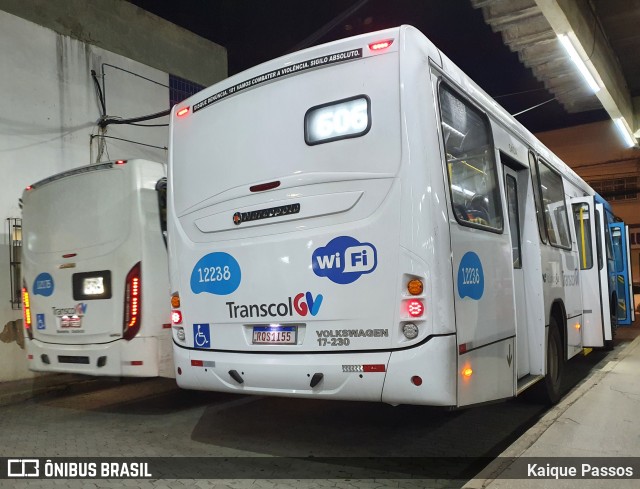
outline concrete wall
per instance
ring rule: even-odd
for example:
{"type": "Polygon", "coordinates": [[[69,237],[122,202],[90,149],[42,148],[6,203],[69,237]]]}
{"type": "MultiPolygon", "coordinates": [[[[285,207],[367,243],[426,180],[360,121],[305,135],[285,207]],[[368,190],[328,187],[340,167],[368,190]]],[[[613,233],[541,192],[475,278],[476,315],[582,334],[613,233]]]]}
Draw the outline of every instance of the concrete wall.
{"type": "MultiPolygon", "coordinates": [[[[636,148],[626,148],[612,120],[607,120],[595,123],[536,134],[539,139],[578,173],[583,178],[588,181],[613,179],[617,177],[640,177],[640,150],[636,148]]],[[[640,227],[640,198],[634,200],[622,201],[611,201],[615,214],[631,226],[640,227]]],[[[633,275],[636,282],[640,281],[640,245],[636,245],[632,254],[633,275]]]]}
{"type": "MultiPolygon", "coordinates": [[[[227,77],[227,62],[226,49],[122,0],[0,0],[0,10],[13,14],[64,35],[140,62],[164,72],[171,73],[204,86],[209,86],[227,77]]],[[[175,2],[178,9],[180,2],[175,2]]]]}
{"type": "MultiPolygon", "coordinates": [[[[73,17],[77,13],[82,19],[91,18],[87,5],[126,4],[109,0],[90,2],[72,0],[30,1],[15,2],[0,0],[0,89],[3,95],[0,99],[0,167],[2,171],[0,182],[0,227],[0,381],[30,377],[14,321],[21,317],[21,311],[12,310],[10,302],[9,259],[9,236],[7,232],[7,218],[20,217],[19,199],[25,186],[56,173],[94,162],[138,157],[167,162],[168,127],[145,128],[127,125],[110,125],[104,134],[107,138],[91,138],[100,133],[96,123],[101,115],[91,70],[98,72],[105,91],[108,116],[126,118],[159,112],[169,108],[168,72],[149,65],[168,65],[175,54],[149,49],[136,48],[135,56],[139,58],[150,57],[143,63],[97,46],[109,46],[113,39],[99,40],[100,30],[83,29],[85,25],[73,17]],[[52,10],[52,5],[63,3],[67,6],[58,13],[57,21],[67,24],[76,33],[73,38],[1,10],[6,6],[42,6],[41,16],[52,10]],[[83,34],[91,38],[91,44],[78,40],[83,34]],[[68,7],[74,5],[78,8],[75,12],[68,7]]],[[[223,61],[224,69],[211,70],[208,76],[197,77],[201,82],[226,76],[226,54],[219,56],[219,46],[209,52],[201,47],[199,55],[223,61]]],[[[132,42],[144,43],[134,17],[130,30],[136,32],[132,42]]],[[[156,24],[156,32],[150,33],[146,43],[153,44],[160,33],[156,24]]],[[[186,78],[191,72],[178,70],[177,75],[186,78]]],[[[122,32],[120,44],[127,44],[126,32],[122,32]]],[[[167,117],[147,123],[168,123],[167,117]]],[[[167,31],[173,33],[171,25],[165,22],[167,31]]],[[[121,18],[119,30],[123,30],[125,23],[121,18]]],[[[95,25],[87,19],[87,26],[95,25]]]]}

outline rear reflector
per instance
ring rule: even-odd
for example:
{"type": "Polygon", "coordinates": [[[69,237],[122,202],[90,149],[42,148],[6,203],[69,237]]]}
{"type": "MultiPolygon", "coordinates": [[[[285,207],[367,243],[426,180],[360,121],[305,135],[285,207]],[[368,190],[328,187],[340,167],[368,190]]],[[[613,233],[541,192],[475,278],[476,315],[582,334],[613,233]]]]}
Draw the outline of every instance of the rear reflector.
{"type": "Polygon", "coordinates": [[[386,370],[385,365],[383,364],[375,364],[371,365],[363,365],[363,371],[366,372],[385,372],[386,370]]]}
{"type": "Polygon", "coordinates": [[[367,365],[342,365],[342,371],[346,373],[353,372],[385,372],[387,367],[383,364],[369,364],[367,365]]]}
{"type": "Polygon", "coordinates": [[[28,360],[33,360],[33,358],[34,358],[32,354],[30,354],[27,356],[28,360]]]}
{"type": "Polygon", "coordinates": [[[171,329],[171,325],[170,323],[166,323],[162,325],[162,328],[165,329],[171,329]]]}
{"type": "Polygon", "coordinates": [[[62,255],[63,258],[69,258],[77,256],[77,254],[75,253],[70,253],[62,255]]]}
{"type": "Polygon", "coordinates": [[[204,364],[203,360],[191,360],[191,366],[199,367],[203,367],[204,365],[204,364]]]}
{"type": "Polygon", "coordinates": [[[143,361],[132,361],[129,363],[133,366],[141,366],[143,365],[143,361]]]}

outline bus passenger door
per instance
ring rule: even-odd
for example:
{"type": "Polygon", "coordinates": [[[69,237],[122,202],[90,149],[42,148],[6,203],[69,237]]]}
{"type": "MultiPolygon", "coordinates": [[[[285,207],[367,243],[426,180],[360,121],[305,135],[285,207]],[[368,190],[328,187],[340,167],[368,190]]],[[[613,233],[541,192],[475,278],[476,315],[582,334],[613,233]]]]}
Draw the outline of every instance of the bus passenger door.
{"type": "Polygon", "coordinates": [[[458,344],[458,380],[457,385],[458,407],[515,396],[515,312],[513,294],[511,243],[506,228],[506,217],[489,118],[443,81],[438,86],[445,161],[445,180],[448,184],[448,195],[452,269],[454,291],[456,337],[458,344]]]}
{"type": "MultiPolygon", "coordinates": [[[[513,283],[515,303],[516,323],[516,357],[517,379],[522,378],[530,373],[529,342],[527,327],[527,319],[525,286],[522,251],[522,241],[523,229],[520,209],[521,195],[518,185],[518,175],[515,170],[503,165],[506,201],[508,216],[508,222],[511,238],[513,273],[513,283]]],[[[505,160],[505,155],[501,155],[501,159],[505,160]]]]}
{"type": "Polygon", "coordinates": [[[629,271],[628,262],[629,246],[627,229],[624,223],[618,222],[608,224],[612,239],[615,265],[614,266],[616,298],[616,310],[617,324],[626,326],[630,325],[632,321],[631,317],[630,294],[629,271]]]}
{"type": "Polygon", "coordinates": [[[625,234],[627,258],[627,272],[626,277],[628,281],[628,285],[629,297],[627,302],[627,306],[630,311],[630,316],[631,323],[635,322],[635,312],[636,314],[635,306],[633,290],[633,281],[631,259],[630,237],[629,226],[625,224],[625,234]]]}
{"type": "Polygon", "coordinates": [[[592,196],[572,198],[571,202],[579,256],[579,280],[581,287],[583,310],[582,338],[584,347],[604,347],[603,310],[599,305],[603,299],[608,302],[606,269],[601,269],[602,259],[601,253],[602,247],[595,241],[600,238],[596,232],[595,203],[592,196]]]}

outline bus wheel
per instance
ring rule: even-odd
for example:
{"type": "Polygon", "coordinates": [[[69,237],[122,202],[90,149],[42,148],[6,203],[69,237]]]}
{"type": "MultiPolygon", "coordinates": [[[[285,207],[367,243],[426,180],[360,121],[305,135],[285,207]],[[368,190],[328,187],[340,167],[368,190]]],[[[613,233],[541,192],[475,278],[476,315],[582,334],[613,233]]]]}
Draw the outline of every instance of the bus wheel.
{"type": "Polygon", "coordinates": [[[562,342],[556,319],[551,316],[547,339],[547,372],[544,378],[533,386],[532,391],[532,395],[537,402],[541,402],[545,404],[552,405],[556,404],[561,399],[561,388],[564,366],[564,362],[562,342]]]}

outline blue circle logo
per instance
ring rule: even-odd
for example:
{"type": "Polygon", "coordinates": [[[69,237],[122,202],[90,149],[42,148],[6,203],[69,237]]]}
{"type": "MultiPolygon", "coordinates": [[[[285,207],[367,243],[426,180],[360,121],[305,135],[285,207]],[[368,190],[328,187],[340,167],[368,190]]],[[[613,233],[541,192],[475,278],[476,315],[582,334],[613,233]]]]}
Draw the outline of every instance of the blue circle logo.
{"type": "Polygon", "coordinates": [[[192,291],[196,294],[204,292],[216,295],[227,295],[232,293],[239,287],[241,280],[241,270],[238,263],[234,257],[224,252],[215,252],[203,256],[195,265],[191,275],[190,283],[192,291]]]}
{"type": "Polygon", "coordinates": [[[457,279],[458,293],[461,298],[469,297],[474,300],[478,300],[482,297],[484,290],[484,276],[482,264],[477,254],[473,252],[467,252],[463,257],[459,265],[457,279]]]}
{"type": "Polygon", "coordinates": [[[33,286],[32,290],[34,295],[41,295],[47,297],[52,295],[54,291],[54,282],[53,278],[49,273],[43,272],[38,275],[35,280],[33,286]]]}

